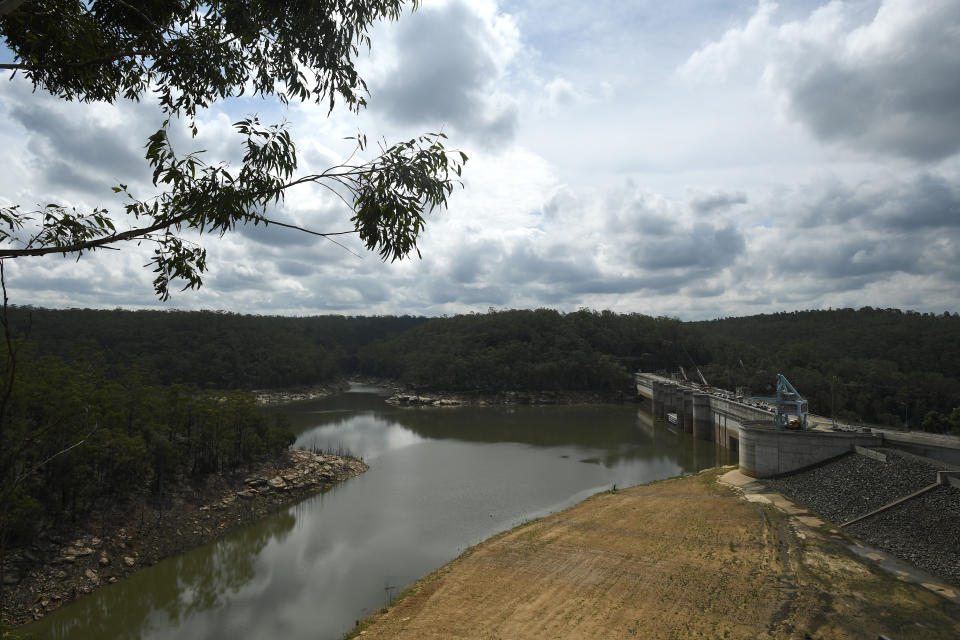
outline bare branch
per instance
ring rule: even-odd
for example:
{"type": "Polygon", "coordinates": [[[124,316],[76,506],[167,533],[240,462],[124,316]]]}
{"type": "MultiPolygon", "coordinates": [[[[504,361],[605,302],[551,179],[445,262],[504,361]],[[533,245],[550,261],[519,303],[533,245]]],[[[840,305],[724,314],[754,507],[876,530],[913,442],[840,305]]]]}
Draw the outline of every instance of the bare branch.
{"type": "Polygon", "coordinates": [[[263,217],[259,217],[258,219],[270,224],[295,230],[309,234],[325,238],[358,258],[363,259],[361,255],[355,252],[343,244],[331,238],[330,236],[353,234],[359,233],[355,230],[329,233],[322,233],[298,226],[280,222],[263,217]]]}

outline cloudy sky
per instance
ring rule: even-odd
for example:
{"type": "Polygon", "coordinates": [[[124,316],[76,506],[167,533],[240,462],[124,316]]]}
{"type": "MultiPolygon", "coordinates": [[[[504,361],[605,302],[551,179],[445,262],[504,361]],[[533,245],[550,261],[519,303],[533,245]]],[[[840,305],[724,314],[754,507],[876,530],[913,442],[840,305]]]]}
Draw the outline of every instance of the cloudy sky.
{"type": "MultiPolygon", "coordinates": [[[[960,4],[955,0],[783,0],[568,1],[564,0],[427,0],[419,10],[373,31],[373,50],[360,64],[371,91],[368,108],[359,116],[321,106],[234,99],[202,114],[196,140],[182,139],[181,148],[207,149],[208,160],[239,158],[230,122],[255,111],[265,122],[290,121],[305,172],[320,171],[351,151],[341,139],[361,129],[371,138],[399,139],[441,129],[469,156],[463,189],[455,193],[448,211],[434,213],[420,244],[423,258],[383,264],[352,236],[344,241],[360,258],[326,241],[272,226],[204,239],[210,267],[202,290],[177,293],[165,304],[153,297],[147,244],[70,259],[47,257],[8,261],[7,276],[12,302],[53,307],[203,308],[266,314],[449,314],[498,308],[606,309],[696,319],[797,309],[875,306],[940,312],[960,310],[960,4]]],[[[151,192],[141,148],[162,119],[154,103],[80,106],[36,93],[19,77],[0,85],[0,205],[58,203],[120,211],[123,203],[109,188],[122,181],[146,198],[151,192]]],[[[294,190],[273,217],[322,231],[349,230],[349,211],[317,187],[294,190]]]]}

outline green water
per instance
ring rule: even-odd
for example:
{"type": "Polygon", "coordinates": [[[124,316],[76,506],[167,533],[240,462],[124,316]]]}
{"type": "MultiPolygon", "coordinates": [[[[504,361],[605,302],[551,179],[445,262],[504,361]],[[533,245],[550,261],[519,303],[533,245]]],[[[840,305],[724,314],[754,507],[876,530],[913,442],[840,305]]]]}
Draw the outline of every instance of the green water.
{"type": "Polygon", "coordinates": [[[287,405],[284,409],[299,435],[298,442],[348,450],[368,461],[370,471],[220,540],[138,572],[22,629],[42,638],[100,639],[107,638],[248,639],[336,639],[361,619],[386,604],[399,589],[457,556],[467,547],[523,521],[569,506],[598,491],[655,480],[727,463],[727,451],[670,430],[633,404],[543,407],[398,408],[387,405],[373,389],[355,388],[353,392],[322,400],[287,405]]]}

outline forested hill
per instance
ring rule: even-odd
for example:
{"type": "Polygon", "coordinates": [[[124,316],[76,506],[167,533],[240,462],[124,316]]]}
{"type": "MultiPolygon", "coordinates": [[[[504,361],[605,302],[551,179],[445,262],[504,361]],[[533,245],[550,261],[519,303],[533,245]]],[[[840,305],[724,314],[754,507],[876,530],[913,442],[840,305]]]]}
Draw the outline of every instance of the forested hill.
{"type": "Polygon", "coordinates": [[[70,360],[97,358],[118,377],[132,371],[159,384],[184,383],[220,389],[280,388],[311,385],[336,379],[355,370],[354,355],[363,345],[426,322],[427,318],[406,316],[361,317],[321,316],[300,318],[292,317],[243,315],[212,311],[179,312],[71,309],[53,310],[25,307],[12,307],[8,314],[15,334],[25,334],[40,355],[55,355],[70,360]]]}
{"type": "Polygon", "coordinates": [[[956,314],[934,314],[867,307],[857,310],[806,311],[723,319],[685,324],[694,336],[698,334],[711,358],[702,368],[712,383],[724,386],[744,385],[756,392],[770,392],[774,374],[782,371],[810,401],[811,409],[829,416],[835,406],[837,418],[891,425],[908,424],[938,432],[960,427],[960,410],[947,415],[960,405],[960,317],[956,314]]]}
{"type": "Polygon", "coordinates": [[[874,309],[793,312],[685,323],[669,318],[584,310],[566,314],[544,309],[488,312],[443,318],[323,316],[296,318],[200,312],[45,310],[22,307],[10,310],[13,326],[28,330],[36,351],[71,359],[94,359],[119,376],[132,370],[162,383],[181,382],[227,389],[274,388],[327,382],[339,377],[358,374],[389,378],[424,389],[473,392],[569,390],[630,394],[632,371],[675,371],[682,365],[692,377],[694,364],[700,368],[711,384],[728,388],[745,386],[758,396],[771,392],[775,374],[782,371],[809,400],[814,411],[851,420],[897,425],[907,420],[916,428],[927,418],[930,430],[950,429],[949,413],[960,404],[960,318],[955,314],[938,315],[874,309]]]}

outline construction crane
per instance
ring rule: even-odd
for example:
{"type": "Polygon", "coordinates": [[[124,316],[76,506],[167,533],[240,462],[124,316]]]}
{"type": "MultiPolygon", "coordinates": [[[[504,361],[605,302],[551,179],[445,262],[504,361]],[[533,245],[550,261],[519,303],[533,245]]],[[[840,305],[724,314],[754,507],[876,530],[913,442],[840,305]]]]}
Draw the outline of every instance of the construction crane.
{"type": "Polygon", "coordinates": [[[776,415],[775,424],[777,429],[785,429],[798,430],[807,428],[808,412],[808,403],[782,374],[777,373],[777,397],[753,397],[749,400],[761,401],[776,407],[776,415]]]}

